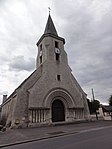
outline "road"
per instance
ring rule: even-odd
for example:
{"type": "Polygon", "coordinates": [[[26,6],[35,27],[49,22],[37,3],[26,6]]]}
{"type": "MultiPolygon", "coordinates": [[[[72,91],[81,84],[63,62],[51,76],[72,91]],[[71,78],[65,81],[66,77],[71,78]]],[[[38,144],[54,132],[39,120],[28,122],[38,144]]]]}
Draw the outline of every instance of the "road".
{"type": "Polygon", "coordinates": [[[92,129],[88,131],[85,130],[80,132],[77,132],[71,135],[68,135],[55,138],[38,141],[27,143],[11,146],[5,147],[2,149],[101,149],[112,149],[112,126],[107,126],[109,127],[101,127],[92,129]]]}

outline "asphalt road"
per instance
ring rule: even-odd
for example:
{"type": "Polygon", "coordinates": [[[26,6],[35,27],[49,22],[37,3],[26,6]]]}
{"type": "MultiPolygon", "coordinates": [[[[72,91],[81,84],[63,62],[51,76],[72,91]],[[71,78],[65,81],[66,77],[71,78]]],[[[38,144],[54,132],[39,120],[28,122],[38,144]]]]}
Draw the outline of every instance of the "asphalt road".
{"type": "Polygon", "coordinates": [[[17,145],[5,147],[2,149],[112,149],[112,126],[108,126],[110,127],[101,127],[92,129],[88,131],[85,131],[77,132],[71,135],[63,136],[55,138],[38,141],[17,145]]]}

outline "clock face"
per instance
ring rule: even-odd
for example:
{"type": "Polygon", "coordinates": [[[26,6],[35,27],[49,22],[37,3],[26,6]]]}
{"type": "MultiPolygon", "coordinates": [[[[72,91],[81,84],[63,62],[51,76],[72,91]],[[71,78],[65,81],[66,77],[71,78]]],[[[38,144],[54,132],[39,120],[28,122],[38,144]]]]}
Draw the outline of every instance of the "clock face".
{"type": "Polygon", "coordinates": [[[55,53],[60,54],[60,49],[56,48],[55,49],[55,53]]]}

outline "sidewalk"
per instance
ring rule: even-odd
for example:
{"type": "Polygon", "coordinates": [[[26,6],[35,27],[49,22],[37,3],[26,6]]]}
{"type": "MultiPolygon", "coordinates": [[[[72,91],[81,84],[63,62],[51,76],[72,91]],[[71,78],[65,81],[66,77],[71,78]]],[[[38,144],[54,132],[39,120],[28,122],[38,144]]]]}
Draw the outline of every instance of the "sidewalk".
{"type": "Polygon", "coordinates": [[[24,142],[29,142],[33,141],[40,140],[48,138],[56,137],[64,135],[71,134],[75,133],[80,132],[83,130],[88,130],[94,128],[108,126],[112,126],[112,122],[110,121],[96,121],[92,122],[76,124],[72,124],[60,126],[53,126],[43,127],[33,128],[17,129],[8,129],[4,132],[1,132],[0,130],[0,148],[6,146],[14,144],[20,144],[24,142]]]}

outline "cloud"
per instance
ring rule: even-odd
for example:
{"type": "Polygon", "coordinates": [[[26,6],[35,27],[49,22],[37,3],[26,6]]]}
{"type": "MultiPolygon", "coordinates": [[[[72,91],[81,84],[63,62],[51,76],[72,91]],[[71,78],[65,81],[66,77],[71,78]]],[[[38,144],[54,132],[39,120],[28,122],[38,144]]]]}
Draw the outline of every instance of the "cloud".
{"type": "Polygon", "coordinates": [[[63,2],[59,2],[59,4],[56,0],[58,7],[56,7],[56,11],[59,16],[60,20],[64,26],[60,27],[63,33],[61,34],[65,35],[66,39],[67,42],[65,47],[68,54],[69,62],[70,65],[73,71],[73,73],[76,78],[90,98],[91,98],[91,88],[94,88],[95,92],[96,98],[103,102],[108,102],[108,98],[112,92],[112,78],[111,80],[112,72],[112,67],[111,63],[112,55],[112,29],[111,31],[112,22],[111,17],[112,19],[112,9],[111,11],[112,2],[109,0],[108,2],[104,0],[102,1],[104,2],[94,0],[94,1],[87,0],[86,2],[77,0],[76,2],[64,0],[64,9],[61,9],[61,3],[63,3],[63,2]]]}
{"type": "Polygon", "coordinates": [[[0,82],[2,90],[5,90],[7,85],[8,93],[11,93],[31,72],[35,67],[35,60],[34,60],[37,55],[37,48],[35,44],[40,37],[43,33],[48,15],[47,11],[47,7],[50,6],[51,8],[51,14],[53,21],[60,36],[65,38],[66,42],[65,49],[68,55],[69,65],[71,66],[74,75],[87,94],[91,99],[91,88],[94,88],[95,93],[95,97],[99,99],[103,102],[107,102],[108,97],[112,94],[112,78],[111,80],[112,72],[112,67],[111,63],[112,57],[112,28],[111,30],[112,22],[112,0],[74,0],[76,1],[70,0],[69,1],[65,0],[62,1],[58,0],[50,1],[52,0],[44,0],[37,2],[36,0],[32,1],[28,0],[26,3],[26,0],[11,0],[13,1],[6,0],[2,0],[0,3],[0,63],[1,67],[0,72],[0,82]]]}
{"type": "Polygon", "coordinates": [[[34,58],[30,58],[27,60],[24,59],[24,56],[15,56],[9,64],[9,70],[14,71],[24,71],[22,70],[30,71],[34,70],[35,63],[35,59],[34,58]]]}

